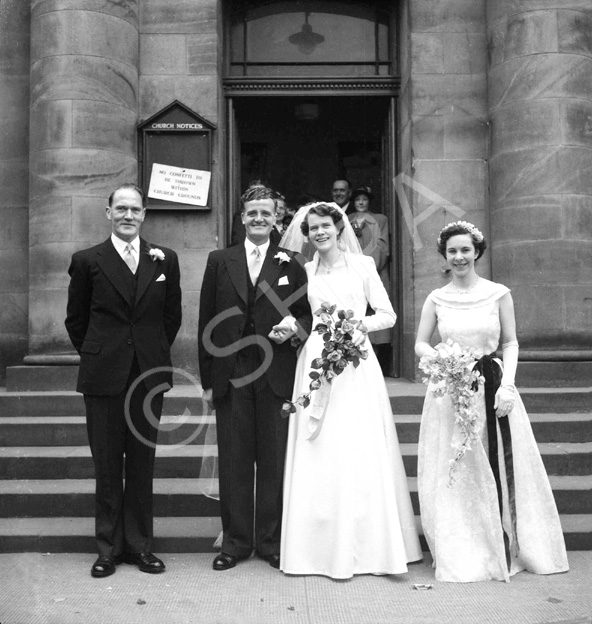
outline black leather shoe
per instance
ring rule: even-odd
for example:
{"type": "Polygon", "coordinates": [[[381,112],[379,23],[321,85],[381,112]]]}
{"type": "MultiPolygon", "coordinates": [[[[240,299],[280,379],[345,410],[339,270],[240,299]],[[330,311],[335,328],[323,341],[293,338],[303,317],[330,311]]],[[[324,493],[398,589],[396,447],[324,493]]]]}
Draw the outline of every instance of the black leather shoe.
{"type": "Polygon", "coordinates": [[[91,575],[98,578],[112,575],[116,570],[116,566],[122,562],[121,556],[112,557],[108,556],[99,556],[91,568],[91,575]]]}
{"type": "Polygon", "coordinates": [[[213,564],[213,569],[217,571],[222,571],[230,569],[236,566],[237,562],[245,559],[248,557],[240,557],[222,552],[215,557],[213,564]]]}
{"type": "Polygon", "coordinates": [[[263,559],[268,562],[270,566],[276,569],[280,569],[280,555],[278,554],[272,554],[270,555],[262,556],[263,559]]]}
{"type": "Polygon", "coordinates": [[[124,554],[123,559],[125,563],[138,566],[140,571],[154,574],[164,572],[166,568],[164,562],[151,553],[147,552],[143,553],[128,553],[124,554]]]}

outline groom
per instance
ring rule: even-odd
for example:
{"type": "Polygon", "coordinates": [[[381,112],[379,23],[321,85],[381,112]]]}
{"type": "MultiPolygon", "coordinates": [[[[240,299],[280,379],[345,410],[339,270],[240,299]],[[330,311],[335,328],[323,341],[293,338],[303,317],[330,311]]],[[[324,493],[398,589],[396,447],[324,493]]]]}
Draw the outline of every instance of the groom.
{"type": "Polygon", "coordinates": [[[198,334],[199,360],[204,399],[216,408],[219,466],[220,502],[223,537],[221,553],[213,561],[213,570],[227,570],[251,555],[253,549],[273,567],[279,568],[279,560],[284,459],[286,449],[288,420],[281,417],[281,405],[292,395],[296,362],[296,348],[290,343],[294,334],[305,340],[311,328],[311,311],[307,300],[306,277],[302,258],[279,248],[269,240],[276,218],[275,192],[265,187],[252,187],[243,194],[241,218],[247,232],[244,244],[212,252],[208,259],[201,290],[198,334]]]}

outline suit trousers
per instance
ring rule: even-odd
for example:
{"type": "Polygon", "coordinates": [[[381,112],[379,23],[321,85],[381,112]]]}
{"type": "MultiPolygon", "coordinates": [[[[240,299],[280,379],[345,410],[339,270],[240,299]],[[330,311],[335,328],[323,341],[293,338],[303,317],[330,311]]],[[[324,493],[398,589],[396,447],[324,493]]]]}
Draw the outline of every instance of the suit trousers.
{"type": "Polygon", "coordinates": [[[129,403],[126,410],[126,398],[134,381],[141,374],[135,359],[125,391],[117,395],[109,396],[84,395],[86,409],[88,438],[95,468],[96,489],[95,510],[95,527],[98,555],[117,556],[125,552],[130,553],[150,552],[152,548],[153,530],[153,472],[158,429],[163,403],[163,392],[157,393],[152,397],[143,382],[138,383],[129,397],[129,403]]]}
{"type": "MultiPolygon", "coordinates": [[[[262,374],[250,383],[238,388],[231,383],[225,396],[216,400],[219,465],[220,505],[223,533],[222,552],[244,558],[250,555],[254,547],[260,556],[279,554],[282,511],[283,478],[288,427],[288,419],[281,416],[281,407],[285,398],[277,396],[268,384],[266,374],[262,374]]],[[[261,362],[257,347],[244,349],[238,354],[233,379],[240,379],[256,370],[261,362]]]]}

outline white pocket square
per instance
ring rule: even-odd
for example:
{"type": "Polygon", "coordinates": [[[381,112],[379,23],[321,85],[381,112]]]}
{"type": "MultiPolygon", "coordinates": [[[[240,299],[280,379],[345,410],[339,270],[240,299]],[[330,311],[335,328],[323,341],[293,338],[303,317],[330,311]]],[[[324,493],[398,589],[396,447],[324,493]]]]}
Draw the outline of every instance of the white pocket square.
{"type": "Polygon", "coordinates": [[[156,282],[164,281],[166,280],[166,276],[163,274],[161,274],[156,280],[156,282]]]}
{"type": "Polygon", "coordinates": [[[289,283],[287,276],[282,276],[279,280],[278,282],[278,286],[288,285],[289,283]]]}

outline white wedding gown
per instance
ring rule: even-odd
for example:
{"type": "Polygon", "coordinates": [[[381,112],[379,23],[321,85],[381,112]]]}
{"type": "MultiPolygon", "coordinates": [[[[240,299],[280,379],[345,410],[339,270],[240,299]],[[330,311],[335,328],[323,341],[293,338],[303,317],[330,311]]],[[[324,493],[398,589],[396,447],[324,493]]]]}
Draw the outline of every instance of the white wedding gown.
{"type": "MultiPolygon", "coordinates": [[[[457,431],[452,403],[447,395],[437,399],[428,387],[421,421],[418,457],[418,484],[421,517],[424,533],[434,560],[437,581],[466,582],[494,579],[508,581],[510,576],[521,570],[544,574],[566,571],[568,566],[563,535],[553,495],[522,400],[518,395],[514,408],[508,417],[511,431],[515,480],[517,531],[519,554],[511,558],[511,568],[508,572],[495,480],[488,459],[485,402],[482,385],[478,401],[481,438],[465,456],[454,483],[449,487],[449,474],[453,437],[457,431]]],[[[468,294],[453,294],[443,289],[434,290],[429,296],[436,305],[438,328],[442,342],[450,339],[464,347],[474,347],[487,355],[497,350],[500,334],[499,301],[510,289],[481,278],[476,288],[468,294]]],[[[499,441],[499,463],[503,494],[504,524],[507,534],[511,536],[507,486],[501,441],[499,441]]]]}
{"type": "MultiPolygon", "coordinates": [[[[280,565],[287,574],[317,574],[339,579],[349,578],[356,574],[399,574],[407,571],[407,563],[422,558],[410,497],[388,395],[380,367],[368,341],[369,357],[356,368],[351,364],[332,382],[330,398],[321,431],[316,439],[310,441],[307,410],[300,408],[291,415],[285,471],[283,520],[280,565]]],[[[348,254],[344,263],[327,275],[316,275],[317,259],[307,264],[308,295],[313,313],[325,302],[337,305],[337,309],[354,310],[354,319],[362,319],[370,331],[391,326],[396,317],[371,258],[348,254]],[[375,315],[365,318],[368,302],[376,311],[375,315]]],[[[299,355],[295,381],[294,398],[309,390],[311,361],[322,354],[323,337],[313,331],[299,355]]]]}

